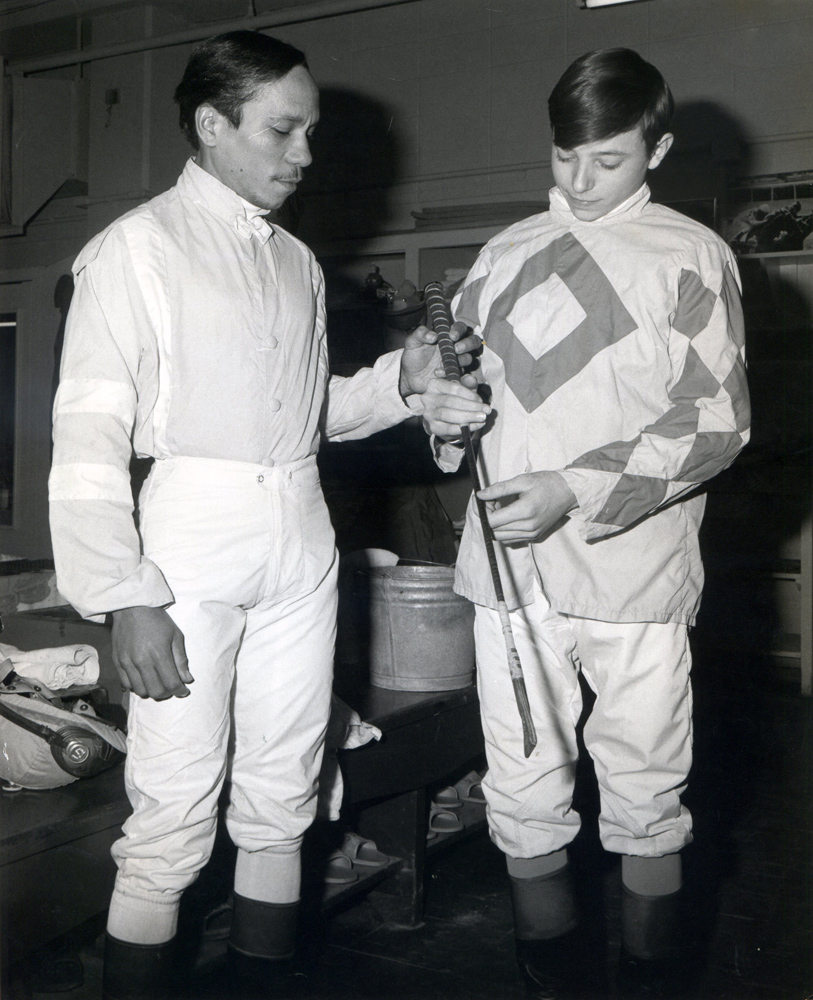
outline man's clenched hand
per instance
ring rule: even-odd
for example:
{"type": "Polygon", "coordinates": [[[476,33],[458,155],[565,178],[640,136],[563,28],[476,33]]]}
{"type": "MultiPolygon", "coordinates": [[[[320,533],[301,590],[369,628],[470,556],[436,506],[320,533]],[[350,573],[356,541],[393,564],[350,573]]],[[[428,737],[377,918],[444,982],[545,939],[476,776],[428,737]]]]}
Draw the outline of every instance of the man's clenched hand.
{"type": "Polygon", "coordinates": [[[112,650],[113,661],[124,688],[143,698],[163,700],[173,697],[187,697],[190,693],[187,685],[195,680],[189,671],[182,632],[163,608],[139,606],[113,611],[112,650]]]}

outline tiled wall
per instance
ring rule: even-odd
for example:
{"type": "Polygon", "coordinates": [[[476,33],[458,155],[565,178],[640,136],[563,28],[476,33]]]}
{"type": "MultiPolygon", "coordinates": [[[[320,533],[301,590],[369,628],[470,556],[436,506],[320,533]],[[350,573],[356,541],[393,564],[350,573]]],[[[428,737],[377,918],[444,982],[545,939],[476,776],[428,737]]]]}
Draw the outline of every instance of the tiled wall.
{"type": "MultiPolygon", "coordinates": [[[[413,3],[279,29],[278,34],[306,50],[315,77],[323,88],[345,88],[383,107],[391,141],[397,144],[398,172],[390,192],[390,227],[409,224],[409,208],[543,194],[549,183],[549,141],[546,101],[550,89],[571,60],[589,49],[614,45],[632,46],[662,69],[681,109],[684,148],[700,145],[721,132],[742,147],[741,171],[759,174],[808,169],[813,166],[813,8],[811,0],[656,0],[594,10],[582,9],[577,0],[419,0],[413,3]]],[[[340,212],[333,197],[322,206],[327,213],[340,212]]]]}
{"type": "MultiPolygon", "coordinates": [[[[303,48],[324,95],[325,109],[339,109],[309,173],[312,193],[302,235],[309,239],[412,227],[411,210],[447,204],[544,198],[551,181],[546,100],[552,86],[573,58],[592,48],[614,45],[631,46],[663,69],[680,107],[672,173],[685,182],[679,198],[707,195],[697,189],[719,161],[740,157],[729,172],[754,176],[813,168],[813,0],[647,0],[592,10],[582,9],[579,0],[415,0],[407,3],[277,28],[274,33],[303,48]]],[[[88,236],[142,198],[172,185],[189,151],[177,130],[172,94],[191,47],[187,45],[96,62],[85,67],[90,96],[90,209],[87,216],[88,236]],[[117,89],[122,97],[111,113],[102,101],[106,90],[117,89]]],[[[169,6],[138,5],[93,18],[93,45],[186,28],[169,6]]]]}

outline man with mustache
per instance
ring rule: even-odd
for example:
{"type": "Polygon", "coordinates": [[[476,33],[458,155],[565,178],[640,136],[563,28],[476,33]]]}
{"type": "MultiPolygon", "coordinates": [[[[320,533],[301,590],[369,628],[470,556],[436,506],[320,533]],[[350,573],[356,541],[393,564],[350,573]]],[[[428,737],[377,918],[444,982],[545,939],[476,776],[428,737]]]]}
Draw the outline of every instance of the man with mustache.
{"type": "MultiPolygon", "coordinates": [[[[54,461],[50,482],[52,536],[60,590],[85,617],[113,618],[113,659],[130,698],[126,788],[134,810],[112,851],[119,869],[109,912],[104,979],[105,1000],[166,997],[180,898],[211,855],[230,739],[231,796],[225,821],[237,850],[231,951],[237,975],[264,983],[292,955],[300,885],[300,844],[315,812],[317,779],[329,711],[335,631],[337,556],[314,457],[322,434],[334,441],[364,437],[426,410],[419,400],[440,364],[432,333],[419,327],[402,350],[384,356],[349,380],[328,376],[323,275],[309,248],[264,217],[291,195],[311,160],[309,140],[319,116],[318,91],[300,50],[256,32],[233,32],[207,41],[192,54],[175,95],[182,129],[196,151],[175,187],[117,220],[83,249],[74,266],[76,290],[68,320],[54,425],[54,461]],[[128,466],[133,453],[156,459],[140,497],[138,527],[134,524],[128,466]]],[[[478,339],[470,336],[457,345],[464,364],[478,339]]]]}

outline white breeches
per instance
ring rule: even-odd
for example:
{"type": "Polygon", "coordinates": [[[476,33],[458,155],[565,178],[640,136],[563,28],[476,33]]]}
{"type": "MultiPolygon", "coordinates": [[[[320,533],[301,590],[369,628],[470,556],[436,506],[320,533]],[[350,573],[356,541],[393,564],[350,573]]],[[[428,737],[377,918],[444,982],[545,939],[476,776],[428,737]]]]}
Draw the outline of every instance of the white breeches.
{"type": "Polygon", "coordinates": [[[537,583],[534,603],[510,614],[539,743],[529,759],[524,758],[522,733],[497,612],[477,606],[475,625],[478,687],[489,768],[484,783],[491,837],[503,852],[514,857],[534,857],[561,849],[577,835],[581,820],[571,805],[578,752],[575,729],[583,705],[577,676],[580,668],[597,698],[584,730],[584,741],[595,765],[601,800],[599,831],[604,849],[623,854],[650,857],[676,852],[691,840],[691,814],[679,803],[691,764],[692,702],[689,674],[691,662],[686,625],[650,623],[610,623],[562,615],[552,610],[537,583]]]}
{"type": "Polygon", "coordinates": [[[130,696],[126,788],[134,810],[112,852],[119,868],[108,925],[113,936],[142,943],[160,943],[173,935],[181,891],[193,882],[210,855],[216,831],[218,797],[230,766],[231,797],[226,816],[228,830],[239,851],[234,885],[239,894],[269,902],[290,902],[299,897],[299,845],[315,814],[318,776],[330,704],[335,636],[337,563],[333,534],[314,459],[271,468],[236,462],[184,458],[158,461],[142,493],[141,526],[145,555],[160,567],[176,599],[168,611],[183,633],[193,681],[190,696],[158,702],[130,696]]]}

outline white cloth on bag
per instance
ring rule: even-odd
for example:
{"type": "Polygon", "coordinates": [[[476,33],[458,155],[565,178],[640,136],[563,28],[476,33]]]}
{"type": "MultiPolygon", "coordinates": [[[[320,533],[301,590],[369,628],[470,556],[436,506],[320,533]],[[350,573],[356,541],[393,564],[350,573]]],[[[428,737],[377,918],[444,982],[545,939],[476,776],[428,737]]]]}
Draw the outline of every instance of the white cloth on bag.
{"type": "Polygon", "coordinates": [[[313,457],[285,466],[268,467],[207,459],[168,459],[157,463],[143,490],[141,522],[145,554],[159,566],[177,598],[168,611],[184,634],[193,681],[187,699],[130,699],[126,785],[134,810],[112,852],[119,868],[108,926],[111,934],[142,943],[159,943],[173,936],[180,896],[209,858],[216,828],[217,800],[226,775],[230,732],[232,736],[231,795],[225,822],[238,851],[235,891],[267,902],[290,902],[299,897],[299,844],[316,811],[318,777],[331,697],[337,566],[332,530],[313,457]]]}
{"type": "Polygon", "coordinates": [[[100,669],[98,654],[95,648],[86,644],[76,644],[25,651],[12,646],[0,643],[0,659],[10,659],[16,673],[24,677],[40,681],[49,688],[59,690],[75,685],[95,684],[99,678],[100,669]]]}
{"type": "Polygon", "coordinates": [[[510,613],[539,742],[528,760],[524,757],[522,730],[510,678],[498,612],[476,607],[477,680],[489,768],[483,782],[491,837],[502,851],[512,857],[534,857],[561,849],[575,838],[581,820],[571,806],[578,750],[574,731],[583,706],[577,673],[580,668],[597,697],[583,735],[595,765],[601,798],[600,835],[605,850],[648,857],[676,852],[691,840],[691,816],[679,800],[691,765],[691,718],[690,657],[686,627],[678,623],[607,623],[554,613],[537,581],[532,604],[510,613]]]}

